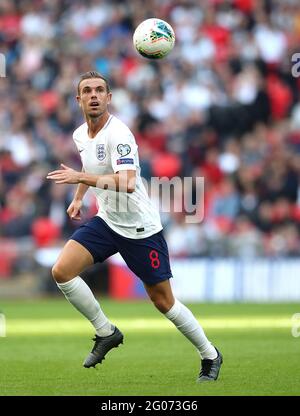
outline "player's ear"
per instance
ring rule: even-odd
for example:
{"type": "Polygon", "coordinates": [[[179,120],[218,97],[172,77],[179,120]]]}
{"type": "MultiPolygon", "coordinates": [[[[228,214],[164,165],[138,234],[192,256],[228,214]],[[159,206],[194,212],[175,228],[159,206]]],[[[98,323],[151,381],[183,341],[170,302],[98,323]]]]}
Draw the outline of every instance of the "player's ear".
{"type": "Polygon", "coordinates": [[[107,104],[110,104],[111,102],[112,97],[112,93],[110,92],[109,91],[108,96],[107,104]]]}
{"type": "Polygon", "coordinates": [[[81,100],[80,96],[77,95],[76,98],[77,101],[79,106],[81,107],[81,100]]]}

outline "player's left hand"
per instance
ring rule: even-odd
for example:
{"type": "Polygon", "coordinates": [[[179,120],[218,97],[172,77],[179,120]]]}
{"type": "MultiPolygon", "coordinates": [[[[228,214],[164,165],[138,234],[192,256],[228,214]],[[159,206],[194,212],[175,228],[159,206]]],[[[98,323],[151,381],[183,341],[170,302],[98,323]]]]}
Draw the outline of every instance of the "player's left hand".
{"type": "Polygon", "coordinates": [[[76,171],[73,169],[63,164],[61,164],[62,169],[53,171],[48,173],[46,178],[55,181],[55,183],[60,184],[75,184],[79,183],[80,176],[80,172],[76,171]]]}

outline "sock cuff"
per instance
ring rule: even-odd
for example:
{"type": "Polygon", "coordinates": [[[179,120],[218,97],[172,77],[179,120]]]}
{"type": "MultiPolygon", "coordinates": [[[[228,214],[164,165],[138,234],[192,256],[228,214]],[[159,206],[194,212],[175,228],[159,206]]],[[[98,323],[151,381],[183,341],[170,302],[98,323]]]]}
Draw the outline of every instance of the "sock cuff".
{"type": "Polygon", "coordinates": [[[171,320],[176,319],[176,318],[180,312],[182,304],[175,298],[175,301],[173,305],[170,310],[166,313],[165,314],[166,317],[171,320]]]}
{"type": "Polygon", "coordinates": [[[82,280],[80,276],[76,276],[76,277],[68,281],[63,283],[58,283],[57,281],[57,285],[63,292],[72,290],[73,289],[79,285],[81,281],[82,280]]]}

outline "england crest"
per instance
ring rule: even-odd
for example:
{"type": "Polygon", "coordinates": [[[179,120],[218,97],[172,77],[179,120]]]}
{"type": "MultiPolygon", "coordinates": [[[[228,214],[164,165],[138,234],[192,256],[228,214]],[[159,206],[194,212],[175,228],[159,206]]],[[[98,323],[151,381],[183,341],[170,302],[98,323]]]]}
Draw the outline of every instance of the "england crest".
{"type": "Polygon", "coordinates": [[[97,144],[96,147],[96,156],[99,161],[100,161],[104,160],[106,156],[105,149],[105,145],[103,144],[97,144]]]}

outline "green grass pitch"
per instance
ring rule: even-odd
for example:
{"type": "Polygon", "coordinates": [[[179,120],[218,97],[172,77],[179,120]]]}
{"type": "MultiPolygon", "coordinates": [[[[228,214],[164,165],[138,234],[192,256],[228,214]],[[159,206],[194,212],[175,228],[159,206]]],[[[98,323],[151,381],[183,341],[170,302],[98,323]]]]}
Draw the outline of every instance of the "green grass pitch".
{"type": "Polygon", "coordinates": [[[108,353],[104,362],[95,369],[85,369],[81,364],[92,346],[93,328],[64,298],[28,301],[0,301],[0,311],[6,315],[7,337],[0,337],[0,396],[10,395],[27,396],[49,395],[104,396],[162,396],[249,395],[300,395],[299,362],[300,339],[291,335],[292,315],[300,312],[299,304],[260,305],[256,304],[192,304],[188,305],[204,327],[209,338],[224,354],[224,362],[218,382],[200,385],[195,382],[199,369],[200,359],[194,347],[147,301],[123,302],[104,300],[100,303],[108,317],[121,329],[125,336],[124,344],[108,353]]]}

